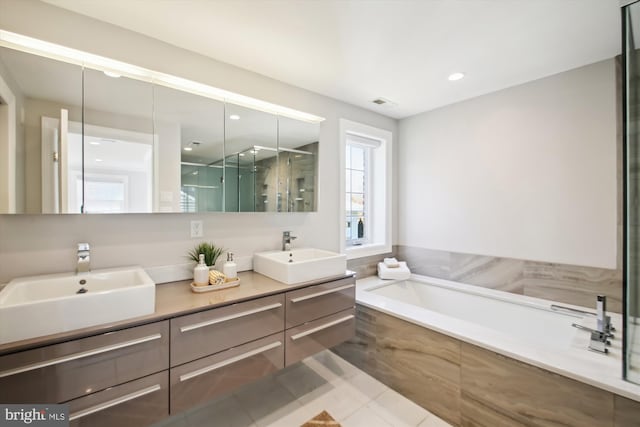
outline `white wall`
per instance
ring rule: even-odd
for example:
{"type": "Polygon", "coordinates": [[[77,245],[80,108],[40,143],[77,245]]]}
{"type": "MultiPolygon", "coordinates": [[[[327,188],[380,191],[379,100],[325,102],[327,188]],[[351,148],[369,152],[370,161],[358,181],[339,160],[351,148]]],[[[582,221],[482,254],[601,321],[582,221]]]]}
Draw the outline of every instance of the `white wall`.
{"type": "Polygon", "coordinates": [[[616,169],[615,66],[613,60],[608,60],[400,120],[399,127],[399,228],[398,244],[457,252],[609,268],[616,267],[616,169]]]}
{"type": "Polygon", "coordinates": [[[58,216],[26,215],[0,215],[0,283],[21,275],[72,270],[75,266],[74,244],[86,240],[92,244],[92,264],[94,268],[136,264],[155,266],[185,262],[184,253],[199,240],[189,238],[189,220],[198,218],[204,221],[205,239],[214,241],[241,256],[250,256],[254,251],[279,248],[282,230],[292,230],[297,237],[296,245],[339,250],[339,221],[343,220],[338,208],[340,190],[335,169],[338,156],[338,119],[343,118],[381,128],[396,133],[396,120],[246,71],[152,39],[39,2],[12,0],[0,0],[0,28],[106,56],[152,69],[173,74],[325,117],[320,130],[318,201],[318,212],[283,214],[215,214],[66,215],[58,216]]]}

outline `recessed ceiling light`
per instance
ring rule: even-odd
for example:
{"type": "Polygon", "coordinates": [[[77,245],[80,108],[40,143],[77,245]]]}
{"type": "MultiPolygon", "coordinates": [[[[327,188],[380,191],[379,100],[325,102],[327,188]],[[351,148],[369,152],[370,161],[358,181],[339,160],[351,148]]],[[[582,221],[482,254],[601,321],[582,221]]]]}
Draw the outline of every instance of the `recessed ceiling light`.
{"type": "Polygon", "coordinates": [[[100,145],[100,142],[96,141],[92,141],[91,140],[90,145],[94,145],[95,146],[100,145]]]}
{"type": "Polygon", "coordinates": [[[111,71],[103,71],[103,72],[106,76],[114,78],[118,78],[121,77],[121,74],[111,71]]]}
{"type": "Polygon", "coordinates": [[[103,162],[103,160],[99,158],[97,158],[96,157],[95,162],[103,162]]]}
{"type": "Polygon", "coordinates": [[[186,151],[191,151],[194,149],[191,147],[184,147],[183,150],[186,151]]]}
{"type": "Polygon", "coordinates": [[[448,78],[449,81],[457,81],[463,79],[465,76],[465,74],[461,72],[456,72],[449,75],[448,78]]]}
{"type": "Polygon", "coordinates": [[[240,118],[240,116],[236,114],[233,114],[229,116],[229,119],[234,120],[239,120],[240,118]]]}

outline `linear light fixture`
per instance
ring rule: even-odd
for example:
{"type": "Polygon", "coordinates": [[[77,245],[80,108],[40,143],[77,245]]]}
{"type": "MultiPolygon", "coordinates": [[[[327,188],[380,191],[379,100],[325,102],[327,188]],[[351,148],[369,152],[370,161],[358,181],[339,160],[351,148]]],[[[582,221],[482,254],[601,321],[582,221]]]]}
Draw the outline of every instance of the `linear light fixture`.
{"type": "Polygon", "coordinates": [[[33,38],[4,30],[0,30],[0,45],[9,48],[68,63],[123,76],[172,88],[212,99],[266,112],[277,115],[312,123],[319,123],[326,120],[322,117],[229,91],[180,77],[155,71],[112,59],[33,38]]]}

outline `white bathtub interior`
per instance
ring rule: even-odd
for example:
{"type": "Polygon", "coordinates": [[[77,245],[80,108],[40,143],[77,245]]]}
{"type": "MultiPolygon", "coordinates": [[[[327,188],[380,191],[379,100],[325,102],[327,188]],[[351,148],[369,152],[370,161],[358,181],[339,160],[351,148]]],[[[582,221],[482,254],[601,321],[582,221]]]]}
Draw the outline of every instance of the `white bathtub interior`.
{"type": "Polygon", "coordinates": [[[581,335],[586,333],[571,326],[580,317],[562,312],[551,311],[550,306],[539,306],[498,299],[459,290],[455,290],[429,283],[412,280],[407,280],[379,286],[368,291],[373,293],[430,310],[489,328],[526,341],[548,345],[552,345],[557,348],[567,348],[574,338],[578,331],[581,335]]]}

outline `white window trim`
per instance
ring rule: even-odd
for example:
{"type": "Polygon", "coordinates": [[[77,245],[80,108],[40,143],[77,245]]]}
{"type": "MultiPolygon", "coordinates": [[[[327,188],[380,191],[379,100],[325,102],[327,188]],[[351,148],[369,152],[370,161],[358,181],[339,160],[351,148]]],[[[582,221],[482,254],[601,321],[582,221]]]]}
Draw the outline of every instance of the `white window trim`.
{"type": "Polygon", "coordinates": [[[340,137],[340,200],[339,205],[340,225],[339,229],[340,235],[340,251],[347,255],[347,259],[353,259],[391,252],[392,246],[392,164],[392,132],[344,119],[340,119],[339,127],[340,137]],[[381,145],[378,149],[384,150],[385,156],[381,162],[380,156],[372,156],[370,172],[370,181],[375,191],[371,193],[372,198],[371,202],[372,240],[367,244],[356,246],[347,246],[345,237],[346,231],[345,211],[346,163],[345,155],[347,135],[355,135],[379,141],[381,145]],[[380,188],[384,188],[384,194],[380,195],[380,188]],[[373,231],[374,226],[377,230],[373,231]]]}

